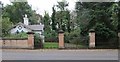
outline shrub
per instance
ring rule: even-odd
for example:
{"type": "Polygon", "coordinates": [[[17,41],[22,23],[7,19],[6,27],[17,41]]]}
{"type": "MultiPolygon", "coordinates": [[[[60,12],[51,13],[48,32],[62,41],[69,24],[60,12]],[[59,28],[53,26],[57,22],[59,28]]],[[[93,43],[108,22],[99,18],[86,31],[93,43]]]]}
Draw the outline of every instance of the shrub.
{"type": "Polygon", "coordinates": [[[45,40],[45,42],[58,42],[58,37],[46,37],[45,40]]]}
{"type": "Polygon", "coordinates": [[[78,45],[88,45],[89,37],[90,36],[83,36],[79,33],[81,32],[80,29],[76,29],[76,30],[69,32],[71,33],[65,32],[65,43],[70,43],[78,45]]]}
{"type": "Polygon", "coordinates": [[[3,37],[6,38],[16,38],[14,39],[19,38],[28,38],[28,34],[24,32],[20,32],[22,33],[14,34],[8,34],[5,36],[3,37]]]}
{"type": "Polygon", "coordinates": [[[114,48],[118,47],[117,43],[118,45],[117,38],[117,32],[116,32],[113,30],[112,30],[104,25],[105,24],[97,24],[96,27],[96,45],[97,47],[108,48],[114,48]]]}
{"type": "Polygon", "coordinates": [[[34,44],[35,48],[43,48],[43,45],[42,40],[39,34],[35,33],[34,38],[34,44]]]}
{"type": "Polygon", "coordinates": [[[53,30],[54,31],[48,31],[50,32],[45,31],[44,35],[45,33],[45,42],[58,42],[58,33],[57,32],[53,30]]]}

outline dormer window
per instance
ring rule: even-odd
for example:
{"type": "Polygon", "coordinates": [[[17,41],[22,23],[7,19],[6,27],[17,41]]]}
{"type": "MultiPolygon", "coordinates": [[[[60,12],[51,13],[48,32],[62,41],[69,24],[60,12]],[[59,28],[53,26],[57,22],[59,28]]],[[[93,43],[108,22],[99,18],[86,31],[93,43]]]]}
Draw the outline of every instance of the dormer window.
{"type": "Polygon", "coordinates": [[[22,26],[18,26],[18,29],[21,30],[22,28],[22,26]]]}

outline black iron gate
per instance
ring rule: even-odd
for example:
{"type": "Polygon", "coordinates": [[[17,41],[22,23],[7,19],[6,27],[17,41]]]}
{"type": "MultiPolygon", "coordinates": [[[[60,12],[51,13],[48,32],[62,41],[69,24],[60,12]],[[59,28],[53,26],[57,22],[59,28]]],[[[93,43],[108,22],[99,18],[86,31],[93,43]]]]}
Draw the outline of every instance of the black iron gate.
{"type": "Polygon", "coordinates": [[[87,49],[89,45],[88,42],[89,44],[89,37],[73,37],[73,38],[69,40],[70,39],[66,39],[70,41],[66,41],[65,39],[65,48],[68,49],[87,49]]]}
{"type": "Polygon", "coordinates": [[[119,44],[118,38],[119,39],[118,37],[114,37],[109,39],[104,39],[103,37],[99,37],[97,35],[95,40],[96,42],[96,48],[101,48],[99,49],[103,48],[101,49],[105,48],[106,50],[106,48],[109,49],[113,48],[111,49],[116,48],[114,49],[118,48],[119,44]]]}

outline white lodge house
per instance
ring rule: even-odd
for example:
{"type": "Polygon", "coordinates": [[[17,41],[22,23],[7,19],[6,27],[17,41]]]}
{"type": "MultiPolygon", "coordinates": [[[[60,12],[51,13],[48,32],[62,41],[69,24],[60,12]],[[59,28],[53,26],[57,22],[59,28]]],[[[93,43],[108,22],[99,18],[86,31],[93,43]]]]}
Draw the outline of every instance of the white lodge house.
{"type": "Polygon", "coordinates": [[[29,18],[28,20],[27,15],[24,15],[26,16],[22,19],[24,19],[24,23],[22,23],[20,22],[11,28],[10,31],[11,34],[23,32],[30,32],[39,33],[41,38],[43,39],[42,41],[44,42],[44,35],[43,36],[44,30],[44,25],[40,23],[41,24],[33,25],[29,25],[29,18]]]}

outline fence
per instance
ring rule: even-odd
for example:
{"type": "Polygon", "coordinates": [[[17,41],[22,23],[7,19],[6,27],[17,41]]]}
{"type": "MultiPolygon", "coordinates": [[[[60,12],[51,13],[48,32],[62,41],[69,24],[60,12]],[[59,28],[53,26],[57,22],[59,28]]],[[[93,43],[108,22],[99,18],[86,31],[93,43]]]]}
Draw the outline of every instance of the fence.
{"type": "Polygon", "coordinates": [[[72,48],[75,49],[76,47],[78,50],[79,48],[94,48],[95,47],[95,31],[93,30],[90,31],[90,33],[89,33],[89,37],[82,37],[83,38],[75,37],[71,39],[72,40],[72,43],[66,42],[66,43],[64,42],[64,32],[59,32],[59,48],[70,48],[70,49],[72,48]],[[74,39],[73,41],[72,39],[74,39]],[[78,38],[79,40],[77,40],[78,38]],[[89,45],[89,47],[87,45],[89,45]],[[88,39],[89,38],[89,40],[88,39]],[[73,43],[73,42],[75,42],[73,43]],[[75,38],[75,39],[74,38],[75,38]],[[88,41],[87,40],[88,40],[88,41]],[[88,41],[89,41],[89,42],[88,41]],[[88,44],[89,43],[89,44],[88,44]]]}
{"type": "Polygon", "coordinates": [[[118,42],[118,37],[114,37],[109,39],[106,39],[99,37],[96,36],[96,48],[118,48],[119,43],[118,42]]]}
{"type": "MultiPolygon", "coordinates": [[[[95,31],[90,31],[90,33],[89,33],[89,37],[87,38],[86,36],[85,38],[82,37],[82,39],[79,38],[76,38],[74,37],[71,39],[73,42],[76,42],[76,43],[70,43],[70,42],[66,42],[63,46],[63,47],[65,47],[65,48],[74,48],[75,49],[75,48],[100,48],[101,49],[101,48],[112,48],[113,49],[114,48],[114,49],[118,49],[119,46],[119,42],[120,42],[119,38],[120,39],[120,32],[118,33],[118,36],[116,36],[112,38],[107,39],[103,37],[95,36],[95,31]],[[83,44],[81,41],[82,41],[82,39],[85,40],[84,42],[86,42],[83,44]],[[74,39],[73,41],[72,39],[74,39]],[[79,39],[78,41],[77,39],[79,39]],[[88,39],[88,42],[87,39],[88,39]],[[118,41],[119,41],[119,42],[118,41]]],[[[63,42],[63,41],[59,41],[59,42],[63,42]]],[[[61,33],[60,33],[61,34],[61,33]]]]}
{"type": "Polygon", "coordinates": [[[84,49],[85,47],[85,49],[89,47],[88,45],[90,44],[88,44],[89,38],[87,37],[81,37],[83,38],[77,37],[73,37],[72,40],[68,41],[70,42],[65,42],[65,48],[68,49],[84,49]]]}

